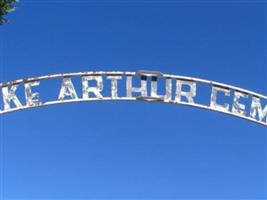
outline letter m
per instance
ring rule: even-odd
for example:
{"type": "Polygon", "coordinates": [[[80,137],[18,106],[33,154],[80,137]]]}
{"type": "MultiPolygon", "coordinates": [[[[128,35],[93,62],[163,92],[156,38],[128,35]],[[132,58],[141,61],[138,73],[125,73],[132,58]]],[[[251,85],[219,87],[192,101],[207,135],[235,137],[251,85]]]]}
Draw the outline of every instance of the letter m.
{"type": "Polygon", "coordinates": [[[262,107],[261,103],[260,98],[254,97],[252,97],[252,100],[250,112],[250,117],[254,118],[255,120],[258,113],[258,121],[264,122],[263,121],[265,117],[266,124],[267,122],[267,105],[266,105],[263,110],[262,107]]]}

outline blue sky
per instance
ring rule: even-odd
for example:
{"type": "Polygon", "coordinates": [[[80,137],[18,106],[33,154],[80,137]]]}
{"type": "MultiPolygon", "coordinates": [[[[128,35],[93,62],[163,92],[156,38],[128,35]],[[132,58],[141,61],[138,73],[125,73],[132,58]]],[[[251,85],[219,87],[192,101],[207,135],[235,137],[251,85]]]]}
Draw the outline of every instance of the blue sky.
{"type": "MultiPolygon", "coordinates": [[[[234,117],[188,107],[138,102],[98,102],[88,103],[65,104],[17,112],[1,116],[1,199],[233,199],[267,199],[266,168],[266,128],[234,117]]],[[[8,16],[9,23],[0,27],[0,82],[41,75],[66,72],[108,70],[133,71],[144,69],[173,74],[193,76],[228,83],[267,95],[266,80],[266,1],[127,1],[21,0],[17,10],[8,16]]]]}

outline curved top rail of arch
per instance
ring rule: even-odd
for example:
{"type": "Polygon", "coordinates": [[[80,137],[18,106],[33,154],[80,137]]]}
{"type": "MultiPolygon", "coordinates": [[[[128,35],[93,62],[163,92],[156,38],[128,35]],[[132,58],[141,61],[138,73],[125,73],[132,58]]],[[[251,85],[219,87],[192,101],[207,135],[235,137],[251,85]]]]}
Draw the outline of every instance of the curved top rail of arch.
{"type": "Polygon", "coordinates": [[[0,115],[7,113],[25,109],[56,104],[73,102],[121,100],[132,101],[136,100],[141,101],[158,102],[190,106],[196,107],[208,110],[220,112],[248,120],[262,125],[267,126],[267,96],[255,92],[230,85],[204,79],[176,75],[166,74],[156,71],[146,71],[143,70],[135,72],[107,71],[85,72],[66,73],[42,76],[17,80],[8,82],[0,83],[0,111],[0,115]],[[41,93],[41,82],[47,82],[47,84],[44,89],[41,93]],[[54,79],[61,82],[53,83],[48,81],[54,79]]]}

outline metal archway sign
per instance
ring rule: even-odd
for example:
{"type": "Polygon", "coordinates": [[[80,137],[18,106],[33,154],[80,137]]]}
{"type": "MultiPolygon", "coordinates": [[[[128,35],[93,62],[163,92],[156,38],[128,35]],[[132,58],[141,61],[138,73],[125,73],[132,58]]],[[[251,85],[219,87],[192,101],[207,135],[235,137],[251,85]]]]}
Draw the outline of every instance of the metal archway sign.
{"type": "Polygon", "coordinates": [[[192,106],[208,110],[220,112],[242,118],[262,125],[267,126],[267,96],[237,87],[208,80],[190,77],[166,74],[155,71],[122,72],[118,71],[98,71],[96,72],[82,72],[58,74],[22,79],[10,82],[0,83],[0,97],[3,101],[0,101],[0,114],[31,108],[56,104],[73,102],[122,100],[131,101],[139,100],[142,101],[152,101],[182,105],[192,106]],[[44,94],[37,90],[41,86],[41,82],[50,80],[59,78],[60,82],[56,85],[50,86],[50,88],[57,88],[53,98],[45,100],[44,94]],[[73,79],[79,79],[79,84],[74,84],[73,79]],[[19,93],[18,89],[23,90],[19,93]]]}

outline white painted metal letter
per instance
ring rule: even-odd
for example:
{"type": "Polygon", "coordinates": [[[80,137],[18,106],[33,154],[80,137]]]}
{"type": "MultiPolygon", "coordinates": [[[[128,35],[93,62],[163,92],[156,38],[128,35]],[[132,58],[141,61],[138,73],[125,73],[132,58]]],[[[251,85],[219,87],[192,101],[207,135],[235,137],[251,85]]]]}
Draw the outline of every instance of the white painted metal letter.
{"type": "Polygon", "coordinates": [[[122,79],[122,77],[120,76],[107,76],[107,79],[111,80],[111,98],[114,99],[118,97],[118,80],[122,79]]]}
{"type": "Polygon", "coordinates": [[[136,92],[141,93],[142,98],[147,96],[147,77],[145,76],[141,76],[141,87],[139,88],[133,87],[132,84],[132,76],[127,76],[126,79],[126,85],[127,97],[132,97],[132,93],[136,92]]]}
{"type": "Polygon", "coordinates": [[[93,93],[96,97],[100,99],[103,98],[101,92],[103,89],[103,80],[102,76],[83,76],[82,79],[82,85],[83,99],[88,99],[89,97],[89,93],[93,93]],[[88,82],[92,80],[95,80],[96,82],[96,86],[94,87],[90,87],[88,82]]]}
{"type": "Polygon", "coordinates": [[[39,99],[39,93],[35,92],[36,93],[32,93],[31,87],[33,86],[37,86],[41,83],[38,81],[34,81],[36,82],[29,82],[24,84],[25,92],[25,97],[27,106],[35,106],[40,104],[39,99]]]}
{"type": "Polygon", "coordinates": [[[254,118],[255,120],[256,118],[257,112],[258,114],[258,120],[262,122],[264,118],[266,118],[265,120],[267,124],[267,104],[263,110],[262,107],[261,103],[260,98],[254,97],[253,95],[252,100],[250,112],[250,117],[254,118]]]}
{"type": "Polygon", "coordinates": [[[182,102],[181,100],[182,96],[186,97],[188,103],[194,103],[194,100],[193,99],[196,95],[196,83],[191,81],[186,81],[178,80],[177,78],[176,83],[176,91],[175,102],[178,102],[176,103],[182,102]],[[182,91],[182,86],[185,85],[189,86],[189,88],[190,88],[188,92],[182,91]]]}
{"type": "Polygon", "coordinates": [[[222,105],[218,104],[217,103],[217,93],[219,92],[223,92],[225,96],[230,96],[230,90],[228,89],[216,86],[212,86],[211,98],[210,103],[210,107],[216,110],[224,112],[227,111],[229,111],[229,104],[226,104],[226,103],[222,105]]]}
{"type": "Polygon", "coordinates": [[[8,86],[6,86],[2,88],[3,98],[4,106],[4,110],[6,110],[10,109],[10,105],[11,101],[14,103],[17,108],[21,107],[22,105],[21,103],[15,94],[15,93],[17,89],[18,85],[12,85],[9,91],[8,86]]]}
{"type": "Polygon", "coordinates": [[[248,98],[248,95],[237,91],[234,92],[234,97],[232,107],[232,112],[239,115],[244,116],[245,116],[246,112],[245,111],[245,105],[240,103],[239,101],[241,97],[244,98],[248,98]]]}
{"type": "Polygon", "coordinates": [[[73,84],[70,78],[63,78],[60,91],[59,95],[58,100],[64,100],[66,96],[69,97],[71,97],[71,99],[78,99],[78,97],[73,84]]]}

